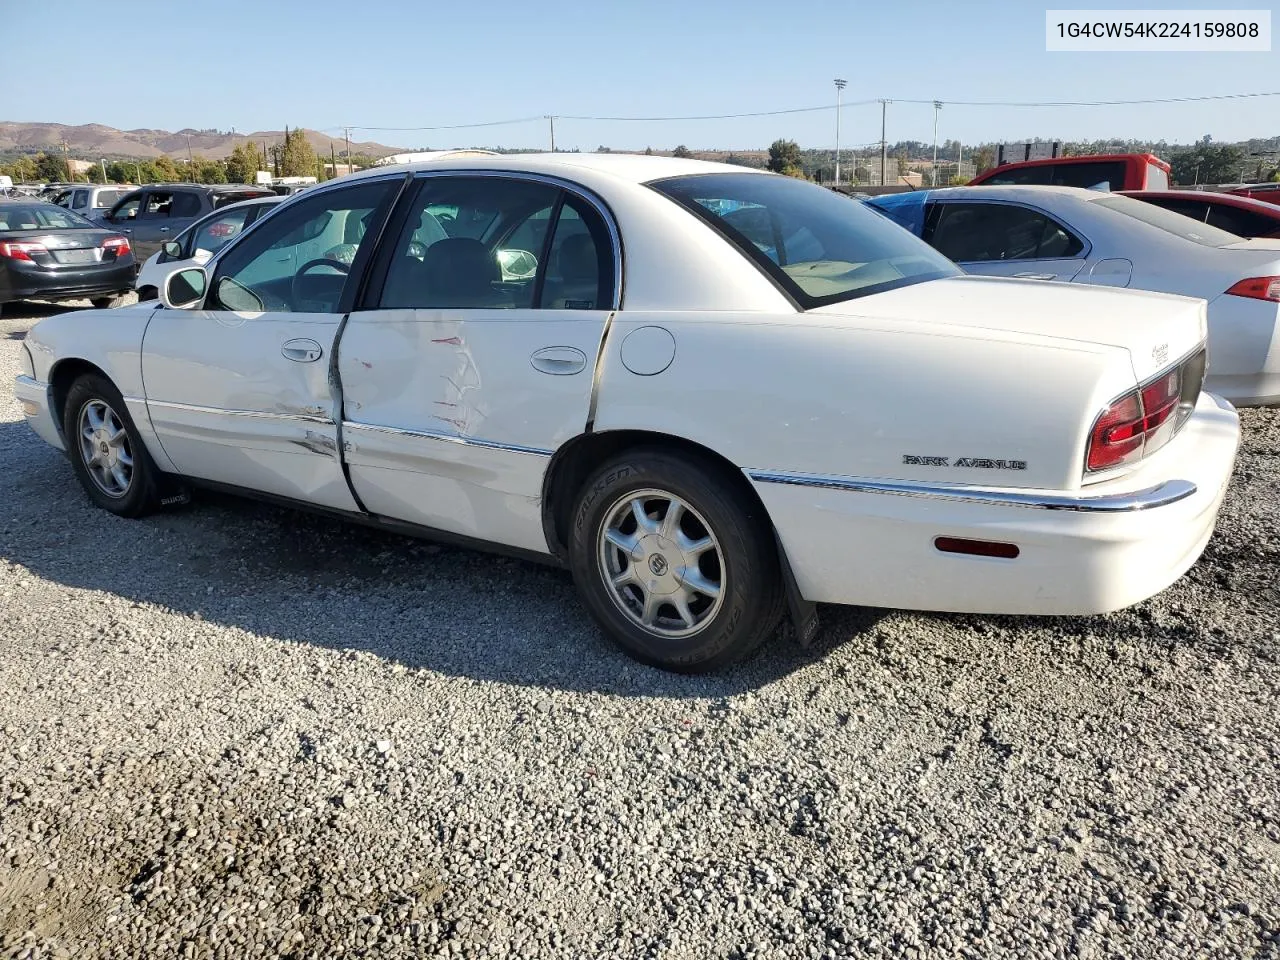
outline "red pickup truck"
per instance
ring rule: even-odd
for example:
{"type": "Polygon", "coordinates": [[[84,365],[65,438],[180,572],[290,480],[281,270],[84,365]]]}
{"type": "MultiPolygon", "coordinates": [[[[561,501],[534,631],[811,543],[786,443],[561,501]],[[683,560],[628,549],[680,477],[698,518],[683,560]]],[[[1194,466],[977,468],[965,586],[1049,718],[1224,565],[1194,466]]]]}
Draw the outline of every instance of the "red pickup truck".
{"type": "Polygon", "coordinates": [[[1169,187],[1171,166],[1151,153],[1060,157],[1007,163],[985,172],[971,180],[969,185],[1052,185],[1090,188],[1105,185],[1110,191],[1133,190],[1165,190],[1169,187]]]}

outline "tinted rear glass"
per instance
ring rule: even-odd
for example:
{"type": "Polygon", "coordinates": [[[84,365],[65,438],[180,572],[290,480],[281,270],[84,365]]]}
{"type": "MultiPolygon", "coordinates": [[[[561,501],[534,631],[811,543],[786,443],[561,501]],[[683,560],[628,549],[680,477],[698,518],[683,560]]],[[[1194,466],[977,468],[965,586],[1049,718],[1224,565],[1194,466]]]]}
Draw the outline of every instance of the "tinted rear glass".
{"type": "Polygon", "coordinates": [[[97,192],[94,207],[110,207],[124,195],[125,191],[119,190],[102,190],[97,192]]]}
{"type": "Polygon", "coordinates": [[[1098,162],[1060,163],[1054,165],[1052,185],[1085,188],[1095,188],[1105,184],[1104,189],[1116,191],[1125,189],[1126,164],[1121,161],[1102,161],[1098,162]]]}
{"type": "Polygon", "coordinates": [[[0,206],[0,231],[20,231],[78,229],[88,228],[99,229],[97,225],[70,210],[51,204],[35,204],[5,203],[0,206]]]}
{"type": "Polygon", "coordinates": [[[737,247],[771,277],[803,308],[843,301],[902,286],[962,273],[957,267],[919,239],[858,201],[816,185],[785,176],[729,173],[687,176],[657,181],[649,185],[701,218],[737,247]]]}
{"type": "Polygon", "coordinates": [[[213,198],[213,206],[217,208],[247,200],[264,197],[276,197],[274,191],[267,189],[247,191],[239,191],[232,193],[215,194],[213,198]]]}
{"type": "Polygon", "coordinates": [[[1124,196],[1112,196],[1091,201],[1105,208],[1148,224],[1189,241],[1205,246],[1220,247],[1239,242],[1241,237],[1155,205],[1124,196]]]}

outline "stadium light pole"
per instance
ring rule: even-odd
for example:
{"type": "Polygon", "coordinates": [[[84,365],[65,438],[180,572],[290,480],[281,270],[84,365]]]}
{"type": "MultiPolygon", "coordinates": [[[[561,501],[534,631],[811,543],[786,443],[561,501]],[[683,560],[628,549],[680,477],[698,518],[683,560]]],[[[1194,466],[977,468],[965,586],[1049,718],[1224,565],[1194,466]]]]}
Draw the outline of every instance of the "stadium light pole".
{"type": "Polygon", "coordinates": [[[937,186],[936,178],[937,160],[937,133],[939,113],[943,105],[941,101],[934,100],[933,104],[935,111],[933,142],[932,185],[933,187],[937,186]]]}
{"type": "Polygon", "coordinates": [[[834,79],[836,90],[835,135],[835,167],[834,182],[837,187],[840,182],[840,128],[841,98],[842,92],[846,85],[846,79],[834,79]]]}

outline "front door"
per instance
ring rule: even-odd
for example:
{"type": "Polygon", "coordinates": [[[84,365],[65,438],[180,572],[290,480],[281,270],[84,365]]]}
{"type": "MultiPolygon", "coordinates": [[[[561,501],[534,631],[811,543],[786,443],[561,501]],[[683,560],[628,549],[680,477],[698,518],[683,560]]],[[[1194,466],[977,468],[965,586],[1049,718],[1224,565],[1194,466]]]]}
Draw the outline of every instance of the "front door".
{"type": "Polygon", "coordinates": [[[1049,280],[1070,281],[1079,273],[1085,262],[1085,242],[1067,227],[1039,210],[1016,203],[957,200],[936,203],[926,222],[925,240],[970,274],[1049,280]]]}
{"type": "Polygon", "coordinates": [[[208,294],[201,310],[157,310],[144,337],[142,363],[149,415],[163,448],[181,474],[343,510],[357,510],[345,481],[338,453],[335,394],[329,374],[337,332],[364,261],[356,257],[368,226],[386,216],[402,176],[317,192],[227,248],[212,264],[208,294]]]}
{"type": "Polygon", "coordinates": [[[369,512],[530,550],[547,549],[541,518],[542,484],[552,451],[583,430],[589,417],[595,364],[607,322],[617,302],[615,250],[604,216],[591,200],[550,183],[512,176],[422,176],[416,193],[391,226],[362,309],[353,313],[342,336],[339,365],[344,395],[343,443],[352,485],[369,512]]]}

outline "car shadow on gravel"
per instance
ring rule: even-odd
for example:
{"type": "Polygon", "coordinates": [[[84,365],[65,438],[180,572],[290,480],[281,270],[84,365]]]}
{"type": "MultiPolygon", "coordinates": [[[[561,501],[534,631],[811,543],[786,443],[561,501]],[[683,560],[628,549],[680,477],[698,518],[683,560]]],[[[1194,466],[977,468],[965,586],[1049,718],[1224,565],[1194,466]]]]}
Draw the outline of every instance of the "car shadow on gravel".
{"type": "MultiPolygon", "coordinates": [[[[407,667],[482,680],[557,689],[662,697],[719,697],[756,689],[818,661],[846,639],[870,629],[885,612],[839,607],[822,607],[823,629],[810,648],[778,635],[746,663],[707,676],[685,677],[639,665],[618,651],[592,623],[566,570],[410,538],[327,518],[219,494],[200,493],[193,504],[137,521],[119,519],[90,505],[63,457],[39,441],[23,423],[0,423],[0,451],[11,470],[10,496],[0,506],[0,555],[40,577],[78,589],[104,591],[137,603],[161,606],[188,617],[270,637],[337,650],[362,650],[407,667]]],[[[83,630],[115,616],[110,609],[77,604],[83,630]]]]}

